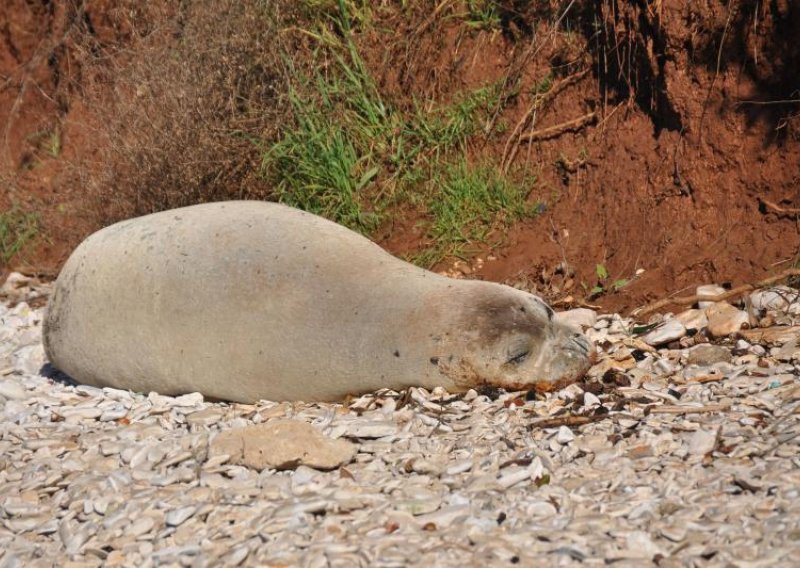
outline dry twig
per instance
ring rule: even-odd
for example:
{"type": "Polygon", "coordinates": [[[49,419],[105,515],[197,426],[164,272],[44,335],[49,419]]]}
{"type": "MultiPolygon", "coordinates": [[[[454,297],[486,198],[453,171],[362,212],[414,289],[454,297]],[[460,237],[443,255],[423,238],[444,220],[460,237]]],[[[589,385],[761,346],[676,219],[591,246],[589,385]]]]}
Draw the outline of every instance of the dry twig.
{"type": "Polygon", "coordinates": [[[634,311],[636,316],[644,316],[671,304],[677,304],[690,305],[700,301],[720,302],[728,299],[759,288],[767,286],[779,281],[792,276],[800,276],[800,269],[793,268],[782,272],[779,274],[765,279],[753,284],[747,284],[739,286],[719,295],[694,295],[670,298],[666,298],[650,304],[638,311],[634,311]]]}
{"type": "Polygon", "coordinates": [[[728,410],[730,408],[730,404],[710,404],[702,406],[674,405],[663,405],[651,407],[648,413],[655,414],[685,414],[698,413],[721,412],[728,410]]]}
{"type": "Polygon", "coordinates": [[[568,415],[542,419],[542,420],[532,422],[529,426],[529,429],[538,428],[558,428],[562,426],[566,426],[570,427],[583,425],[598,421],[609,417],[609,414],[599,414],[592,416],[588,416],[568,415]]]}

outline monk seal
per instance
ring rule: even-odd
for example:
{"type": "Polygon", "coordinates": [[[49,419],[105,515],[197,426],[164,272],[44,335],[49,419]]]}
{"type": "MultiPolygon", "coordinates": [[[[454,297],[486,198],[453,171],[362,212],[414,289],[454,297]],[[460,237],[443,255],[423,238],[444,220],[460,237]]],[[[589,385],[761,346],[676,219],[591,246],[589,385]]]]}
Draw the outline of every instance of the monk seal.
{"type": "Polygon", "coordinates": [[[58,277],[44,323],[44,347],[50,362],[78,382],[98,386],[175,395],[198,391],[211,398],[243,402],[261,399],[327,401],[383,388],[442,387],[455,392],[486,385],[518,390],[563,385],[583,376],[590,363],[592,345],[581,333],[553,320],[553,311],[538,297],[497,283],[449,279],[395,258],[367,238],[321,217],[279,204],[253,201],[231,201],[190,206],[123,221],[91,234],[71,255],[58,277]]]}

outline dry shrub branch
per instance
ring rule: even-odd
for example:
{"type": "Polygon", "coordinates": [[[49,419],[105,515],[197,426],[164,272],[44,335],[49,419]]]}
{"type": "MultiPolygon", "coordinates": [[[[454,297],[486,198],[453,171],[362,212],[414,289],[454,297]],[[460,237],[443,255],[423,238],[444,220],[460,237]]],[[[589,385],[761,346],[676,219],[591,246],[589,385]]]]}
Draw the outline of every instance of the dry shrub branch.
{"type": "MultiPolygon", "coordinates": [[[[270,189],[258,176],[261,148],[274,138],[287,110],[278,23],[284,7],[279,0],[201,0],[181,4],[176,8],[165,7],[158,19],[160,25],[137,35],[137,25],[128,23],[133,35],[125,51],[98,54],[96,74],[86,96],[94,110],[97,154],[79,164],[72,179],[88,191],[98,224],[106,224],[119,219],[207,201],[269,197],[270,189]]],[[[124,18],[124,10],[118,10],[115,17],[124,18]]]]}

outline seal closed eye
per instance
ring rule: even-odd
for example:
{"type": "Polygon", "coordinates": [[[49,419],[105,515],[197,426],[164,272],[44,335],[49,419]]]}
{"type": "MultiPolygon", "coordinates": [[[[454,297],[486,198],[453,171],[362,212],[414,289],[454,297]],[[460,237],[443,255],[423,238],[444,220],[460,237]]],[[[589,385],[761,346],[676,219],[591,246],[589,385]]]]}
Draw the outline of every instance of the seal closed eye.
{"type": "Polygon", "coordinates": [[[516,365],[522,363],[528,358],[530,354],[530,350],[525,350],[518,354],[511,357],[507,362],[507,363],[516,365]]]}

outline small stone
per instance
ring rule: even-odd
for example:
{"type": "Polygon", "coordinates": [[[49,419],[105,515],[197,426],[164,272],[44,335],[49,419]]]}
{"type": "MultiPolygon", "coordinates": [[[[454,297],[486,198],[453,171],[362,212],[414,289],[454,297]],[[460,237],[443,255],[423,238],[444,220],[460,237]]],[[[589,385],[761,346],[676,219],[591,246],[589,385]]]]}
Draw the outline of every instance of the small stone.
{"type": "Polygon", "coordinates": [[[590,392],[585,392],[584,395],[583,405],[587,408],[591,408],[596,407],[601,405],[600,399],[594,394],[590,392]]]}
{"type": "Polygon", "coordinates": [[[223,414],[221,410],[217,408],[210,407],[187,415],[186,420],[188,424],[192,425],[209,426],[221,421],[223,414]]]}
{"type": "Polygon", "coordinates": [[[713,451],[717,443],[719,431],[717,430],[711,430],[699,429],[691,434],[688,439],[689,454],[703,456],[713,451]]]}
{"type": "Polygon", "coordinates": [[[566,426],[561,426],[558,431],[556,439],[561,445],[571,442],[575,439],[575,436],[571,429],[566,426]]]}
{"type": "Polygon", "coordinates": [[[262,424],[223,431],[211,441],[210,456],[225,454],[230,456],[230,463],[241,465],[259,470],[268,469],[292,469],[302,465],[321,470],[329,470],[350,462],[356,453],[356,446],[345,440],[328,438],[307,422],[280,420],[262,424]]]}
{"type": "Polygon", "coordinates": [[[242,545],[232,550],[225,558],[224,564],[227,566],[237,566],[241,564],[249,556],[250,550],[246,545],[242,545]]]}
{"type": "Polygon", "coordinates": [[[132,536],[134,538],[145,534],[151,531],[155,525],[153,518],[149,517],[140,517],[126,530],[126,534],[132,536]]]}
{"type": "MultiPolygon", "coordinates": [[[[727,290],[721,286],[710,284],[712,285],[701,285],[696,288],[696,294],[699,296],[717,296],[725,293],[727,290]]],[[[702,310],[711,306],[716,302],[703,300],[705,301],[698,301],[698,307],[702,310]]]]}
{"type": "Polygon", "coordinates": [[[165,519],[166,526],[179,526],[191,517],[196,511],[197,507],[193,505],[189,505],[181,508],[175,509],[166,514],[165,519]]]}
{"type": "Polygon", "coordinates": [[[203,395],[198,392],[190,393],[176,397],[173,402],[173,406],[184,407],[190,407],[198,405],[203,403],[204,399],[203,395]]]}
{"type": "Polygon", "coordinates": [[[395,506],[398,511],[403,511],[415,516],[417,516],[431,513],[439,509],[441,505],[441,498],[435,497],[437,498],[428,497],[430,498],[402,500],[397,502],[395,506]]]}
{"type": "Polygon", "coordinates": [[[705,328],[708,323],[708,318],[706,317],[705,310],[701,309],[690,309],[676,315],[675,319],[681,322],[687,330],[699,330],[705,328]]]}
{"type": "Polygon", "coordinates": [[[687,333],[686,327],[676,319],[671,319],[664,322],[646,334],[641,339],[647,344],[653,346],[659,346],[679,339],[687,333]]]}
{"type": "Polygon", "coordinates": [[[710,344],[701,344],[688,350],[686,361],[686,365],[710,366],[722,362],[729,362],[733,359],[730,351],[726,348],[721,346],[710,344]]]}
{"type": "Polygon", "coordinates": [[[503,475],[498,478],[497,482],[500,487],[507,489],[524,481],[530,480],[531,476],[531,472],[526,468],[515,467],[513,468],[508,468],[503,475]]]}
{"type": "Polygon", "coordinates": [[[775,351],[774,357],[782,362],[788,362],[800,360],[800,346],[798,346],[798,340],[796,339],[786,343],[775,351]]]}
{"type": "Polygon", "coordinates": [[[749,323],[749,317],[747,313],[732,306],[724,302],[719,302],[706,309],[706,314],[709,320],[708,327],[709,334],[714,337],[725,337],[739,331],[745,325],[749,323]]]}
{"type": "Polygon", "coordinates": [[[444,464],[438,461],[429,459],[419,458],[421,459],[414,459],[411,465],[411,470],[421,475],[425,475],[440,476],[444,468],[444,464]]]}
{"type": "Polygon", "coordinates": [[[587,308],[578,308],[562,312],[558,312],[554,314],[554,320],[569,326],[580,329],[590,328],[594,326],[597,321],[597,312],[587,308]]]}
{"type": "Polygon", "coordinates": [[[687,531],[686,527],[678,525],[671,525],[666,527],[661,528],[659,532],[664,537],[674,542],[680,542],[684,540],[687,535],[687,531]]]}
{"type": "Polygon", "coordinates": [[[0,396],[12,400],[20,400],[26,397],[26,390],[21,386],[12,380],[10,379],[0,379],[0,396]]]}

